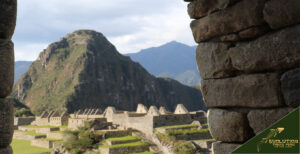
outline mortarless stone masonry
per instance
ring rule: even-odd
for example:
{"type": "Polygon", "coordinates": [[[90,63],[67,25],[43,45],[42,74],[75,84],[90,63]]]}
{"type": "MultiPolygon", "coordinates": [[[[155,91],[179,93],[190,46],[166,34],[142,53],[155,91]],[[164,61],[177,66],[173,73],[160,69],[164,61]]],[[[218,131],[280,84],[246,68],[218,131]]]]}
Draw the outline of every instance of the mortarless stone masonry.
{"type": "Polygon", "coordinates": [[[13,107],[12,100],[6,98],[11,92],[13,86],[14,76],[14,52],[13,43],[11,39],[13,35],[16,23],[17,7],[17,0],[2,0],[0,3],[0,153],[11,154],[13,153],[10,144],[12,140],[13,130],[14,132],[13,123],[14,123],[13,116],[13,107]]]}
{"type": "Polygon", "coordinates": [[[212,136],[218,141],[212,145],[213,154],[226,153],[232,152],[237,147],[272,124],[286,115],[299,106],[300,94],[300,42],[300,0],[183,0],[188,2],[188,12],[191,18],[194,19],[191,23],[191,27],[195,41],[199,44],[196,53],[196,58],[199,72],[203,80],[201,83],[201,89],[206,106],[210,108],[208,112],[208,123],[212,136]]]}

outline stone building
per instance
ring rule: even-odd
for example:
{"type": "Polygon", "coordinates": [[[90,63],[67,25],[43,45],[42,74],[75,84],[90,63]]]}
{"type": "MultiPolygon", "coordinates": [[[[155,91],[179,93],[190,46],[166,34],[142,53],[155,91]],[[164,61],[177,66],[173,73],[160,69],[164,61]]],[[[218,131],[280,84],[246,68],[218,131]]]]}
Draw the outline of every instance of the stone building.
{"type": "Polygon", "coordinates": [[[136,129],[150,136],[153,132],[154,128],[162,126],[177,125],[186,124],[190,124],[194,121],[200,121],[201,125],[207,123],[207,119],[205,111],[188,112],[182,104],[178,104],[176,110],[172,113],[167,111],[166,108],[162,107],[161,106],[159,111],[156,106],[152,106],[148,109],[143,105],[139,104],[137,108],[136,112],[121,111],[117,111],[114,107],[109,107],[105,110],[103,115],[107,120],[107,121],[117,125],[122,126],[126,128],[131,128],[136,129]],[[144,110],[141,114],[141,107],[144,110]],[[147,110],[147,113],[143,112],[147,110]]]}
{"type": "Polygon", "coordinates": [[[16,23],[17,7],[17,0],[6,0],[0,2],[0,153],[11,154],[12,150],[10,146],[12,139],[14,128],[13,123],[14,125],[13,106],[13,100],[6,98],[11,92],[13,87],[14,77],[14,45],[11,39],[13,35],[16,23]]]}
{"type": "Polygon", "coordinates": [[[300,0],[184,0],[188,3],[188,14],[193,20],[190,25],[195,41],[199,43],[196,53],[196,58],[199,72],[202,78],[201,89],[206,107],[210,108],[208,112],[208,123],[211,134],[218,142],[214,143],[212,147],[214,154],[229,153],[242,144],[293,110],[294,108],[299,106],[300,100],[300,24],[300,0]]]}
{"type": "Polygon", "coordinates": [[[67,126],[68,124],[68,122],[69,114],[65,112],[61,114],[59,114],[55,111],[51,111],[49,112],[45,111],[39,116],[37,116],[35,120],[32,124],[40,126],[52,125],[53,126],[67,126]]]}

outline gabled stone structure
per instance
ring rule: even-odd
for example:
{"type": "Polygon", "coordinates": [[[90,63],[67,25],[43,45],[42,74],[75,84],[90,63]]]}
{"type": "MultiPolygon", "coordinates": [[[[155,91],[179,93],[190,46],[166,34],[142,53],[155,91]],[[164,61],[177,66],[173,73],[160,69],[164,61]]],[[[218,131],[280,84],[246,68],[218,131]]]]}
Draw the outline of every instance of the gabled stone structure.
{"type": "Polygon", "coordinates": [[[166,109],[166,108],[161,106],[159,109],[159,110],[160,115],[164,115],[172,113],[170,112],[166,109]]]}
{"type": "Polygon", "coordinates": [[[149,110],[148,111],[147,115],[158,116],[160,115],[159,111],[156,106],[150,106],[149,110]]]}
{"type": "Polygon", "coordinates": [[[138,104],[137,108],[136,113],[148,113],[148,111],[147,107],[142,104],[138,104]]]}
{"type": "Polygon", "coordinates": [[[160,114],[160,112],[155,106],[151,106],[148,111],[147,114],[142,114],[138,112],[121,111],[117,111],[114,107],[108,107],[105,111],[103,115],[107,120],[108,121],[113,123],[113,124],[122,126],[126,128],[133,128],[141,131],[147,135],[151,135],[153,133],[153,129],[157,127],[163,126],[176,125],[186,124],[190,124],[194,121],[198,121],[203,124],[207,124],[206,116],[205,112],[201,111],[192,112],[188,112],[182,104],[177,106],[178,110],[173,113],[169,112],[164,108],[161,108],[161,112],[164,114],[160,114]],[[174,114],[177,113],[179,114],[174,114]]]}
{"type": "Polygon", "coordinates": [[[175,110],[174,114],[188,114],[189,113],[187,109],[185,108],[183,104],[178,104],[175,110]]]}
{"type": "Polygon", "coordinates": [[[36,117],[35,121],[33,123],[34,125],[43,126],[50,125],[55,126],[59,126],[68,125],[68,122],[69,114],[65,112],[61,114],[57,114],[59,113],[55,111],[49,111],[51,112],[44,111],[41,115],[41,116],[36,117]]]}

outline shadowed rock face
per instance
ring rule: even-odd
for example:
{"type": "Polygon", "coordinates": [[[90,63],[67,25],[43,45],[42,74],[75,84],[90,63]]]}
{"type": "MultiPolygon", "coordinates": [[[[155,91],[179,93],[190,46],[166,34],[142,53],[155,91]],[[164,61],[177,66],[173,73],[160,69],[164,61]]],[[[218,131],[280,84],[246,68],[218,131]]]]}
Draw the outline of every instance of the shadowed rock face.
{"type": "Polygon", "coordinates": [[[183,104],[190,110],[195,110],[203,108],[201,94],[199,90],[185,86],[171,79],[156,78],[148,73],[146,70],[137,63],[131,61],[129,57],[123,56],[119,54],[113,45],[100,33],[94,31],[84,30],[80,30],[66,36],[59,41],[52,44],[40,54],[38,60],[33,63],[25,74],[21,78],[14,87],[13,96],[26,103],[34,112],[40,112],[46,109],[65,110],[72,112],[79,109],[90,108],[104,108],[108,106],[114,106],[122,110],[135,110],[136,106],[140,103],[149,107],[150,105],[165,106],[170,109],[174,110],[177,104],[183,104]]]}

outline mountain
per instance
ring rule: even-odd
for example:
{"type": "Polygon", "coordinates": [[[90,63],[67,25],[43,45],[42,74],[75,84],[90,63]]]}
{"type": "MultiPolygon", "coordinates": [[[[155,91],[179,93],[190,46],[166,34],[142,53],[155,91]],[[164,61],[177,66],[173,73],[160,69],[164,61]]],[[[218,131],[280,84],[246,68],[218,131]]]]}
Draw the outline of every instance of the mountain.
{"type": "Polygon", "coordinates": [[[14,83],[16,83],[23,73],[25,73],[29,67],[31,65],[32,61],[16,61],[15,64],[15,70],[14,83]]]}
{"type": "Polygon", "coordinates": [[[195,85],[200,83],[201,78],[198,72],[195,57],[196,46],[188,46],[184,44],[174,41],[168,43],[158,47],[154,47],[142,50],[137,53],[127,54],[127,56],[130,56],[132,60],[138,62],[147,70],[152,74],[159,77],[167,77],[175,79],[186,85],[195,85]]]}
{"type": "Polygon", "coordinates": [[[135,110],[139,102],[149,107],[151,105],[164,106],[172,110],[179,104],[183,104],[190,110],[194,110],[205,109],[200,90],[183,85],[176,81],[168,78],[157,78],[150,74],[139,64],[132,61],[129,57],[121,55],[111,43],[100,33],[88,30],[80,30],[67,35],[57,42],[51,44],[40,54],[38,59],[32,63],[28,70],[19,80],[16,84],[13,91],[12,96],[24,103],[35,113],[40,113],[45,110],[52,110],[73,112],[80,109],[91,108],[104,108],[108,106],[114,106],[118,109],[123,110],[135,110]]]}

